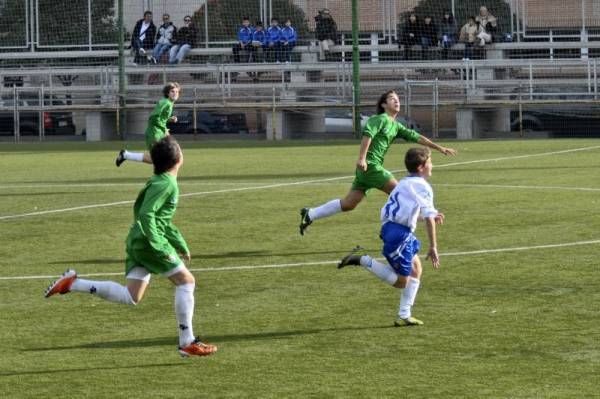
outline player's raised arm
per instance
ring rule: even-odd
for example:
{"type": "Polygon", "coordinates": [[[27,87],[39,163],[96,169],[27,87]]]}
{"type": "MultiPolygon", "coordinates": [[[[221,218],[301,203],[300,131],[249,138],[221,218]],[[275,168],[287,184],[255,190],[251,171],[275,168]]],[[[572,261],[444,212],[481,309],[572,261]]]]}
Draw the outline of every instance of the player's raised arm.
{"type": "Polygon", "coordinates": [[[457,153],[458,152],[454,149],[446,147],[444,147],[432,141],[426,137],[422,135],[421,135],[418,141],[419,144],[426,146],[432,149],[436,150],[445,155],[456,155],[457,153]]]}

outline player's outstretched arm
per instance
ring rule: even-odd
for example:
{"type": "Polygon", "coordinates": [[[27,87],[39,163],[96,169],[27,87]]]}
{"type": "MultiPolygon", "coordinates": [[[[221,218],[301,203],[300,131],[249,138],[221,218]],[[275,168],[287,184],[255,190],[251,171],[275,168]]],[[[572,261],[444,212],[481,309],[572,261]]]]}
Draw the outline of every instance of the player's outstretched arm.
{"type": "Polygon", "coordinates": [[[357,162],[357,167],[361,170],[366,172],[367,168],[366,155],[371,142],[371,137],[367,136],[363,136],[360,147],[359,152],[359,156],[357,162]]]}
{"type": "Polygon", "coordinates": [[[436,150],[445,155],[456,155],[457,151],[454,149],[446,147],[441,146],[422,135],[419,138],[418,143],[422,145],[426,146],[432,149],[436,150]]]}
{"type": "Polygon", "coordinates": [[[439,268],[440,262],[439,255],[437,251],[436,226],[436,217],[426,217],[425,219],[427,234],[429,239],[430,245],[429,249],[427,253],[426,259],[430,259],[434,268],[439,268]]]}

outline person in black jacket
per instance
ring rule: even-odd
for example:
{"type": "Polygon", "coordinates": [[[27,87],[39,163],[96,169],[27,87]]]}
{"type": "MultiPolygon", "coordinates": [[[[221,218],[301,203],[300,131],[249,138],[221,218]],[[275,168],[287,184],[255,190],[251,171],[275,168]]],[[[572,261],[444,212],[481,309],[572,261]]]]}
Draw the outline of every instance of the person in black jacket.
{"type": "Polygon", "coordinates": [[[319,60],[325,60],[325,53],[329,51],[329,47],[333,45],[337,42],[337,25],[330,13],[329,9],[325,8],[325,9],[320,10],[317,16],[315,16],[316,26],[316,37],[319,43],[319,60]]]}
{"type": "Polygon", "coordinates": [[[131,47],[135,57],[133,61],[137,63],[151,59],[151,51],[155,45],[155,39],[157,31],[152,19],[152,12],[146,11],[143,19],[138,20],[133,30],[131,41],[131,47]]]}
{"type": "Polygon", "coordinates": [[[428,59],[429,51],[428,53],[428,48],[437,46],[438,42],[438,33],[437,28],[430,16],[426,16],[422,25],[421,26],[421,37],[422,55],[421,59],[428,59]]]}
{"type": "Polygon", "coordinates": [[[192,21],[192,17],[187,14],[184,18],[184,25],[178,29],[175,38],[174,45],[171,47],[169,55],[169,64],[176,64],[180,63],[194,46],[195,44],[197,34],[197,30],[192,21]]]}
{"type": "Polygon", "coordinates": [[[412,47],[418,44],[421,44],[420,40],[421,34],[421,25],[415,13],[411,13],[408,18],[405,24],[401,34],[399,42],[399,46],[404,49],[404,58],[407,60],[414,58],[412,52],[412,47]]]}

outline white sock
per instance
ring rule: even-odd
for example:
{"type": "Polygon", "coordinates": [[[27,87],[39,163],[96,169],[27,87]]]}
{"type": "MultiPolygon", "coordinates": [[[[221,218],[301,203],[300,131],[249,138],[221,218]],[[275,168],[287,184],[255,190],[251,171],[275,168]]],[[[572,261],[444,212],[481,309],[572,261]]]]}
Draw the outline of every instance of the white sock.
{"type": "Polygon", "coordinates": [[[195,284],[191,283],[177,286],[175,290],[175,310],[179,333],[179,346],[182,347],[189,345],[195,338],[193,332],[192,323],[195,301],[194,296],[195,284]]]}
{"type": "Polygon", "coordinates": [[[336,199],[328,202],[318,207],[309,209],[309,213],[308,214],[310,219],[314,221],[318,219],[327,217],[338,213],[342,211],[341,206],[341,199],[336,199]]]}
{"type": "Polygon", "coordinates": [[[80,292],[85,292],[90,293],[107,300],[113,302],[132,305],[136,304],[133,300],[126,286],[110,281],[95,281],[76,278],[71,287],[71,291],[80,292]]]}
{"type": "Polygon", "coordinates": [[[386,283],[390,285],[394,285],[398,279],[398,277],[392,267],[386,264],[379,262],[367,255],[360,257],[360,262],[363,267],[375,275],[381,280],[386,283]]]}
{"type": "Polygon", "coordinates": [[[129,160],[139,162],[143,162],[144,157],[144,153],[142,152],[130,152],[126,150],[125,150],[123,155],[126,160],[129,160]]]}
{"type": "Polygon", "coordinates": [[[409,277],[405,288],[402,290],[399,308],[398,316],[403,319],[409,318],[411,315],[411,309],[414,303],[420,284],[420,280],[412,277],[409,277]]]}

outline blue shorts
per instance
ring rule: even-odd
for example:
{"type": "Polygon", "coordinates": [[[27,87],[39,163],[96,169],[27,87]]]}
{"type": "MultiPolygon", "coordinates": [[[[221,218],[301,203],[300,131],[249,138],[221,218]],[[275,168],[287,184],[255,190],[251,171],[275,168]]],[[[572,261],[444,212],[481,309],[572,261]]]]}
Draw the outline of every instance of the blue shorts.
{"type": "Polygon", "coordinates": [[[380,237],[384,243],[382,253],[396,273],[403,276],[409,276],[412,269],[412,260],[420,249],[420,242],[407,226],[391,222],[387,222],[381,227],[380,237]]]}

